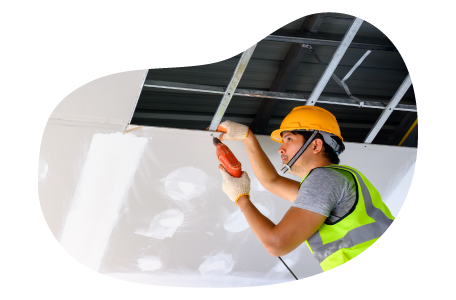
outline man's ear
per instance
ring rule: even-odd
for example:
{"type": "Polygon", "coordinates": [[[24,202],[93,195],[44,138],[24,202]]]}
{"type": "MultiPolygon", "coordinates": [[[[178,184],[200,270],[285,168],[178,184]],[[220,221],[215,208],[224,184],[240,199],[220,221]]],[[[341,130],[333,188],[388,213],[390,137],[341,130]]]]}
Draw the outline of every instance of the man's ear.
{"type": "Polygon", "coordinates": [[[313,148],[313,150],[315,154],[316,154],[323,151],[323,141],[320,139],[316,139],[312,142],[313,148]]]}

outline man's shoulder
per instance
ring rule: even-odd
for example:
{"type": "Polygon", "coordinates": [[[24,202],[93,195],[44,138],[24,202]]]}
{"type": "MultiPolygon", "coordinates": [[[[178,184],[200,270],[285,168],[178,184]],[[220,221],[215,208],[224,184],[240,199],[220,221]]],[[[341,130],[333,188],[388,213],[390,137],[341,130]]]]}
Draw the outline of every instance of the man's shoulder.
{"type": "Polygon", "coordinates": [[[311,175],[315,176],[322,175],[335,177],[339,177],[339,176],[347,171],[334,168],[325,166],[326,167],[319,167],[314,169],[310,172],[309,176],[311,175]]]}
{"type": "Polygon", "coordinates": [[[313,179],[322,180],[341,181],[351,181],[354,179],[353,178],[349,171],[348,171],[334,167],[335,168],[327,167],[320,167],[313,169],[309,175],[309,177],[312,177],[313,179]]]}

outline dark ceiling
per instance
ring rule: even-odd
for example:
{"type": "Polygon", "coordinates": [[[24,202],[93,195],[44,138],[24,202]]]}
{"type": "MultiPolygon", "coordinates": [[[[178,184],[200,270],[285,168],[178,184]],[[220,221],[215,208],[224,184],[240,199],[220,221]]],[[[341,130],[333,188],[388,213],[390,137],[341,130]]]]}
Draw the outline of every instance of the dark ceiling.
{"type": "MultiPolygon", "coordinates": [[[[324,64],[329,63],[341,39],[356,16],[380,15],[403,16],[417,15],[434,16],[452,16],[451,14],[371,13],[347,13],[330,12],[297,17],[184,17],[40,18],[1,17],[0,44],[19,42],[119,42],[123,43],[140,42],[258,42],[256,48],[237,89],[243,89],[300,94],[308,97],[325,69],[308,50],[297,53],[297,47],[303,43],[310,44],[324,64]]],[[[334,73],[341,79],[368,50],[372,51],[347,81],[351,93],[362,101],[375,101],[387,104],[409,73],[456,73],[456,21],[419,21],[407,22],[365,22],[334,73]]],[[[241,55],[237,53],[102,53],[98,52],[42,53],[1,52],[0,76],[97,76],[137,69],[150,69],[145,83],[158,81],[226,88],[241,55]]],[[[222,98],[221,94],[181,91],[159,88],[144,87],[131,124],[206,130],[222,98]]],[[[373,141],[374,144],[398,145],[417,117],[456,118],[456,84],[413,84],[401,100],[400,105],[409,105],[433,111],[394,111],[373,141]]],[[[293,108],[306,102],[239,96],[233,96],[224,117],[253,127],[258,134],[270,134],[293,108]],[[257,128],[258,122],[263,124],[257,128]]],[[[381,113],[382,109],[318,103],[317,105],[330,111],[337,117],[345,142],[363,142],[381,113]]],[[[321,96],[349,100],[344,89],[330,79],[321,96]]],[[[452,131],[441,130],[441,124],[438,130],[422,130],[424,139],[433,136],[442,137],[452,131]]],[[[413,138],[403,146],[426,147],[426,143],[412,142],[421,140],[417,125],[413,138]]],[[[446,141],[436,147],[454,147],[446,141]]]]}

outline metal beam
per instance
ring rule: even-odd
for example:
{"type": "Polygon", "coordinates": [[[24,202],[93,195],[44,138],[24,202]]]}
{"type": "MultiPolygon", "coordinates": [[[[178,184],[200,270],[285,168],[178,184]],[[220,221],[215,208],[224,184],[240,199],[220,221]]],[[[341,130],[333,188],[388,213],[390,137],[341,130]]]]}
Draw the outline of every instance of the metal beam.
{"type": "MultiPolygon", "coordinates": [[[[147,92],[147,88],[152,88],[172,90],[188,92],[218,94],[224,94],[226,89],[222,87],[202,85],[180,83],[150,80],[146,80],[144,86],[146,89],[142,90],[147,92]]],[[[236,89],[233,95],[238,96],[247,97],[264,98],[286,100],[306,102],[309,95],[307,94],[275,92],[246,89],[236,89]]],[[[380,101],[370,100],[372,101],[366,100],[362,106],[354,100],[347,98],[340,97],[320,96],[317,102],[322,103],[336,105],[341,105],[367,108],[384,109],[386,105],[380,101]]],[[[398,104],[395,108],[395,110],[415,112],[417,111],[416,105],[410,105],[398,104]]]]}
{"type": "MultiPolygon", "coordinates": [[[[298,44],[293,44],[290,49],[277,74],[270,87],[270,91],[277,92],[284,92],[296,71],[304,54],[307,49],[298,44]]],[[[267,125],[280,100],[281,99],[264,99],[261,104],[254,120],[249,127],[254,134],[262,134],[267,125]]]]}
{"type": "MultiPolygon", "coordinates": [[[[292,44],[271,85],[269,90],[273,92],[284,92],[289,84],[297,69],[304,55],[308,48],[301,44],[292,44]]],[[[278,99],[264,99],[259,108],[254,120],[249,127],[253,133],[258,134],[263,133],[268,123],[280,100],[278,99]]],[[[324,18],[325,14],[317,14],[306,16],[301,27],[301,32],[316,32],[324,18]]]]}
{"type": "MultiPolygon", "coordinates": [[[[340,35],[325,34],[305,33],[300,33],[287,30],[279,30],[273,32],[275,33],[270,35],[266,36],[262,39],[266,41],[277,42],[292,43],[301,44],[308,44],[314,46],[320,46],[339,47],[339,46],[344,36],[340,35]]],[[[372,39],[366,40],[367,41],[362,43],[356,42],[351,43],[349,47],[355,49],[373,50],[382,51],[396,51],[397,47],[383,44],[385,41],[376,41],[375,39],[372,44],[372,39]]]]}
{"type": "MultiPolygon", "coordinates": [[[[102,51],[105,52],[122,52],[121,50],[127,47],[134,52],[147,52],[142,45],[152,43],[197,43],[204,42],[208,43],[213,42],[253,42],[266,41],[338,47],[342,39],[342,35],[312,34],[308,34],[305,36],[301,36],[291,31],[286,30],[284,31],[277,31],[272,35],[266,35],[256,34],[248,35],[200,35],[196,34],[188,35],[180,35],[176,34],[160,35],[143,34],[133,35],[18,35],[4,35],[0,36],[0,41],[2,44],[0,48],[1,52],[65,52],[66,48],[58,46],[63,43],[83,44],[83,47],[78,47],[77,51],[94,52],[102,51]],[[104,41],[109,44],[108,48],[95,41],[104,41]],[[87,51],[85,47],[91,47],[87,51]],[[33,51],[29,50],[33,46],[33,51]],[[134,46],[139,44],[142,46],[134,46]]],[[[381,51],[404,52],[456,52],[456,46],[435,45],[433,46],[397,46],[385,45],[383,41],[368,42],[366,39],[366,42],[354,42],[350,44],[349,48],[381,51]]]]}
{"type": "MultiPolygon", "coordinates": [[[[134,119],[145,119],[168,120],[193,121],[210,121],[212,118],[212,116],[202,115],[193,115],[173,113],[168,113],[148,112],[140,111],[134,113],[134,119]]],[[[370,129],[370,126],[367,124],[351,123],[342,123],[344,122],[338,124],[342,128],[370,129]]],[[[254,119],[250,117],[236,116],[230,116],[229,120],[240,123],[248,123],[254,119]]],[[[271,119],[270,122],[271,125],[280,125],[282,121],[281,119],[271,119]]],[[[388,125],[383,128],[393,130],[397,127],[392,125],[388,125]]]]}
{"type": "Polygon", "coordinates": [[[228,86],[224,94],[217,110],[211,122],[208,130],[215,131],[220,123],[234,93],[248,64],[256,46],[255,44],[244,52],[241,57],[236,68],[228,86]]]}
{"type": "MultiPolygon", "coordinates": [[[[336,83],[345,90],[345,91],[349,98],[350,98],[356,101],[362,106],[363,102],[359,99],[353,96],[349,90],[347,85],[345,84],[343,80],[340,80],[334,73],[330,75],[336,83]]],[[[316,53],[312,46],[308,45],[307,46],[313,55],[318,62],[318,63],[322,65],[326,68],[328,64],[323,63],[316,53]]],[[[349,73],[354,71],[359,65],[362,61],[355,64],[355,65],[349,73]]],[[[351,74],[347,74],[349,78],[351,74]]],[[[370,52],[370,50],[367,51],[370,52]]],[[[364,60],[364,58],[361,59],[364,60]]]]}
{"type": "Polygon", "coordinates": [[[306,16],[302,25],[300,29],[300,32],[304,32],[317,33],[320,26],[326,16],[326,13],[318,13],[320,14],[315,14],[306,16]]]}
{"type": "Polygon", "coordinates": [[[344,37],[339,46],[335,52],[330,62],[326,68],[324,72],[316,86],[313,90],[306,104],[307,106],[311,106],[315,105],[315,104],[329,80],[333,74],[340,61],[351,43],[358,30],[362,26],[363,20],[359,18],[355,18],[349,29],[346,33],[344,37]]]}
{"type": "Polygon", "coordinates": [[[369,133],[364,142],[365,143],[371,143],[395,108],[405,93],[411,85],[410,75],[407,76],[393,97],[387,106],[383,111],[376,123],[369,133]]]}
{"type": "Polygon", "coordinates": [[[358,61],[350,70],[341,81],[344,82],[348,79],[359,66],[364,60],[371,52],[369,49],[358,61]]]}
{"type": "MultiPolygon", "coordinates": [[[[140,111],[135,113],[134,118],[137,119],[156,119],[169,120],[192,121],[206,121],[208,122],[212,120],[213,116],[203,115],[195,115],[171,113],[164,113],[144,112],[140,111]]],[[[254,118],[239,117],[231,116],[230,119],[232,121],[242,123],[247,122],[252,120],[254,118]]]]}
{"type": "MultiPolygon", "coordinates": [[[[305,105],[315,105],[315,103],[320,96],[329,80],[354,38],[364,21],[456,21],[456,17],[360,17],[356,17],[353,21],[329,63],[309,97],[305,105]]],[[[384,110],[364,141],[366,143],[371,143],[394,109],[410,85],[410,76],[407,77],[399,89],[384,110]]],[[[418,81],[423,78],[428,79],[426,75],[429,74],[419,74],[415,76],[418,81]]],[[[447,80],[452,76],[443,76],[440,80],[447,80]]],[[[437,74],[433,74],[431,81],[440,76],[437,75],[437,74]]]]}
{"type": "Polygon", "coordinates": [[[364,143],[371,143],[374,139],[384,124],[406,92],[411,85],[411,79],[409,74],[407,76],[393,97],[390,101],[387,106],[383,111],[373,127],[364,141],[364,143]]]}

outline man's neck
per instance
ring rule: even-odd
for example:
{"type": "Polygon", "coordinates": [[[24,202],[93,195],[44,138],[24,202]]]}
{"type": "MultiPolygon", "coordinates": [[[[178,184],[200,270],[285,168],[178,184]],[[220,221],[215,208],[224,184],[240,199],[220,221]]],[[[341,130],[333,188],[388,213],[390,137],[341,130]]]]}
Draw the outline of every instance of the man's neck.
{"type": "Polygon", "coordinates": [[[315,169],[315,168],[327,166],[332,164],[329,160],[325,159],[321,159],[319,160],[315,160],[311,162],[304,165],[297,165],[291,173],[300,177],[303,178],[309,174],[311,170],[315,169]]]}

